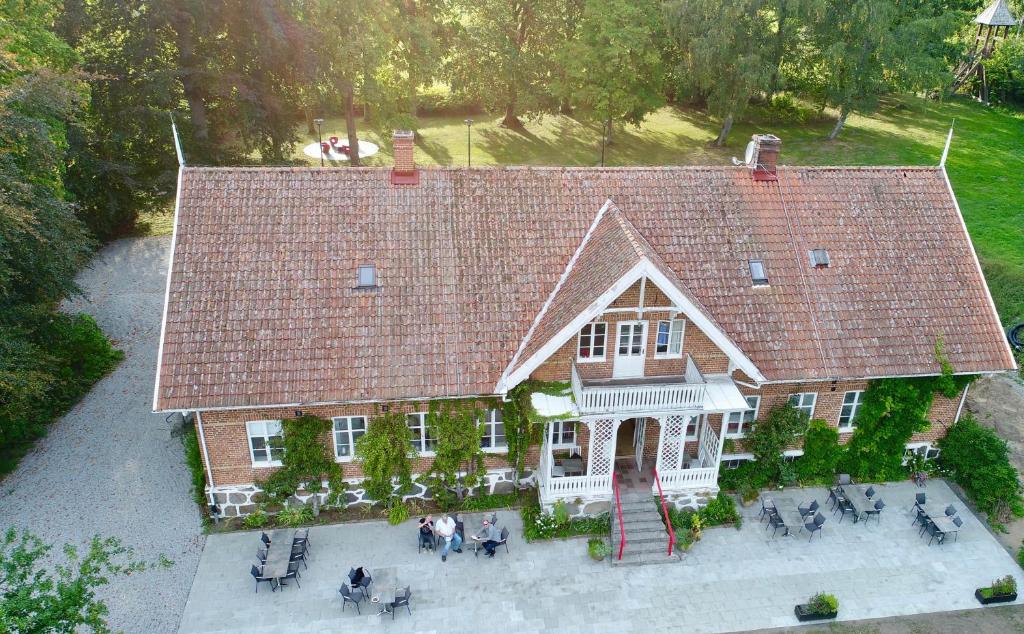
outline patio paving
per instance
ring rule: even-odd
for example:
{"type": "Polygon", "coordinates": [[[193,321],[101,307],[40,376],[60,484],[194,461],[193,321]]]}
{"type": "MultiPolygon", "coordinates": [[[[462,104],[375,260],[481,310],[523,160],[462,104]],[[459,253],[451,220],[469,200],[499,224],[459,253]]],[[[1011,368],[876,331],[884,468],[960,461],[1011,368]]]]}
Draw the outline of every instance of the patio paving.
{"type": "Polygon", "coordinates": [[[947,486],[937,479],[927,485],[928,502],[954,503],[965,522],[958,542],[930,546],[919,535],[908,509],[917,490],[909,482],[875,486],[888,505],[879,523],[854,524],[848,516],[840,525],[827,509],[825,489],[795,489],[784,492],[795,499],[819,499],[828,518],[821,536],[808,543],[807,534],[773,539],[757,520],[758,505],[742,510],[745,520],[742,529],[709,529],[678,565],[616,568],[589,560],[584,539],[525,544],[522,538],[518,511],[499,511],[499,524],[511,528],[510,555],[501,550],[495,559],[474,558],[470,551],[450,555],[446,564],[435,554],[417,554],[414,521],[393,528],[382,521],[313,528],[310,533],[312,551],[308,570],[302,570],[302,589],[292,586],[272,594],[265,584],[256,595],[249,571],[257,546],[259,532],[210,535],[182,619],[179,632],[317,632],[386,628],[395,632],[462,632],[499,631],[530,632],[645,632],[685,626],[690,632],[725,632],[797,625],[792,606],[818,591],[832,592],[840,599],[840,621],[978,608],[973,589],[1009,573],[1024,581],[1020,568],[947,486]],[[337,588],[351,566],[397,566],[400,582],[412,586],[412,616],[401,610],[396,619],[373,617],[368,603],[358,616],[350,605],[343,614],[337,588]]]}

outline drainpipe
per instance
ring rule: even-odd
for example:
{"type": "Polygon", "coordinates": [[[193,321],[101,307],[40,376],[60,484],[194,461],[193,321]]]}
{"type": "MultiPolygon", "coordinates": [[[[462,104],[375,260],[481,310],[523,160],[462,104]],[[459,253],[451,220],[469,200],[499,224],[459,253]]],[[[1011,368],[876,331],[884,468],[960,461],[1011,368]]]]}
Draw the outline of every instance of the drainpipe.
{"type": "Polygon", "coordinates": [[[967,396],[969,390],[970,384],[967,384],[964,389],[960,401],[953,423],[955,424],[959,422],[961,415],[962,411],[964,407],[967,396]]]}
{"type": "Polygon", "coordinates": [[[210,496],[210,502],[213,503],[212,496],[212,490],[214,486],[214,482],[209,460],[209,453],[205,438],[201,417],[201,412],[197,410],[195,413],[196,414],[197,426],[200,441],[202,445],[204,464],[206,469],[208,482],[211,490],[210,496]]]}

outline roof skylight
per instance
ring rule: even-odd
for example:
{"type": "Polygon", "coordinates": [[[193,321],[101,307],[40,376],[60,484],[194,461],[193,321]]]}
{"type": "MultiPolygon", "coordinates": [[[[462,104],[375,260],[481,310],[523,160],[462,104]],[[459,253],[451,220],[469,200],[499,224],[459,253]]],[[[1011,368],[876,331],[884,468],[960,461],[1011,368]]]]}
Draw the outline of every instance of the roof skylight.
{"type": "Polygon", "coordinates": [[[748,261],[752,282],[754,286],[764,286],[768,285],[768,279],[763,261],[759,259],[748,261]]]}

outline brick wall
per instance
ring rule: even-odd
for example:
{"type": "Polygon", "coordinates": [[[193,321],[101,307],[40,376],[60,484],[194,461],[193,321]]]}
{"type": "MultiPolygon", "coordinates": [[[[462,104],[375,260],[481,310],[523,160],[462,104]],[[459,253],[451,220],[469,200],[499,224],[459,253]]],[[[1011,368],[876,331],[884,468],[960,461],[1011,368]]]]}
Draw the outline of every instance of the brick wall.
{"type": "MultiPolygon", "coordinates": [[[[261,409],[206,411],[200,412],[213,482],[218,486],[258,483],[275,471],[273,467],[252,467],[245,422],[261,420],[281,420],[295,417],[294,408],[265,408],[261,409]]],[[[337,416],[365,416],[370,420],[381,413],[381,404],[349,404],[324,406],[304,406],[301,411],[305,414],[312,414],[329,420],[337,416]]],[[[405,402],[388,403],[391,412],[411,413],[428,411],[427,403],[405,402]]],[[[505,453],[485,454],[485,465],[489,470],[509,467],[505,453]]],[[[358,478],[363,476],[358,461],[341,462],[344,478],[358,478]]],[[[431,457],[419,457],[412,461],[414,474],[428,471],[432,462],[431,457]]],[[[525,464],[536,464],[539,454],[537,448],[532,448],[525,464]]],[[[325,434],[322,441],[333,451],[334,446],[332,434],[325,434]]],[[[485,407],[484,403],[478,403],[481,408],[485,407]]]]}
{"type": "MultiPolygon", "coordinates": [[[[647,323],[647,344],[644,374],[648,376],[681,375],[685,370],[685,355],[690,354],[703,373],[723,373],[728,370],[729,358],[695,325],[687,319],[683,336],[683,358],[671,359],[660,359],[655,357],[657,330],[657,321],[671,319],[670,311],[646,312],[642,316],[647,323]]],[[[578,362],[577,367],[583,379],[611,378],[613,371],[615,347],[619,321],[636,321],[636,313],[607,312],[594,321],[607,322],[606,356],[604,362],[578,362]]],[[[543,381],[569,381],[571,374],[571,366],[577,355],[578,336],[574,336],[531,374],[532,378],[543,381]]],[[[669,306],[671,302],[655,285],[648,283],[645,289],[644,305],[651,307],[669,306]]],[[[610,307],[619,308],[636,307],[639,302],[639,282],[628,289],[613,302],[610,307]]],[[[685,319],[684,314],[677,317],[685,319]]]]}

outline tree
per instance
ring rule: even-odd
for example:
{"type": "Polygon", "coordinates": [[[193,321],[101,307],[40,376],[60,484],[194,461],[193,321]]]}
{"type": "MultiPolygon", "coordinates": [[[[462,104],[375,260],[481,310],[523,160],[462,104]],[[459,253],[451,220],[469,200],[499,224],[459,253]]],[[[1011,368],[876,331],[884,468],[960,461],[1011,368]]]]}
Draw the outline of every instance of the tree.
{"type": "Polygon", "coordinates": [[[560,53],[561,65],[565,70],[565,81],[555,83],[557,95],[593,119],[609,125],[616,121],[639,125],[647,115],[664,104],[662,81],[664,34],[662,26],[660,3],[655,0],[588,0],[584,6],[578,29],[579,37],[565,46],[560,53]]]}
{"type": "Polygon", "coordinates": [[[827,139],[832,140],[837,137],[852,112],[870,113],[877,109],[881,95],[898,90],[919,90],[936,87],[949,79],[949,69],[945,59],[946,48],[944,42],[955,30],[956,14],[947,10],[942,0],[921,0],[914,2],[893,2],[889,0],[813,0],[808,4],[806,22],[810,30],[810,43],[802,63],[814,69],[812,73],[824,102],[838,110],[839,117],[827,139]]]}
{"type": "Polygon", "coordinates": [[[457,35],[458,43],[453,52],[450,75],[450,82],[454,89],[471,93],[489,109],[503,111],[502,127],[521,129],[520,114],[550,111],[554,107],[547,87],[553,75],[557,33],[559,0],[455,0],[455,6],[464,18],[462,31],[457,35]]]}
{"type": "Polygon", "coordinates": [[[87,626],[92,632],[103,633],[111,632],[105,618],[108,612],[105,602],[97,598],[97,589],[109,584],[112,576],[125,576],[159,566],[167,567],[173,563],[161,556],[157,563],[147,563],[135,559],[132,550],[124,546],[115,538],[92,538],[85,556],[81,557],[73,546],[65,545],[62,551],[67,563],[48,568],[51,547],[26,531],[19,535],[14,528],[8,528],[0,545],[0,631],[29,633],[72,632],[87,626]]]}
{"type": "Polygon", "coordinates": [[[693,91],[703,96],[706,101],[709,112],[722,120],[722,127],[715,143],[716,147],[724,145],[735,119],[743,114],[751,98],[768,87],[772,71],[771,43],[772,17],[763,9],[761,0],[675,0],[667,7],[669,29],[683,55],[681,72],[693,91]]]}

